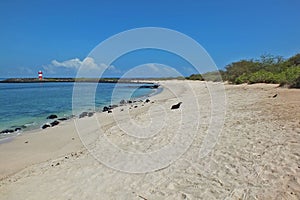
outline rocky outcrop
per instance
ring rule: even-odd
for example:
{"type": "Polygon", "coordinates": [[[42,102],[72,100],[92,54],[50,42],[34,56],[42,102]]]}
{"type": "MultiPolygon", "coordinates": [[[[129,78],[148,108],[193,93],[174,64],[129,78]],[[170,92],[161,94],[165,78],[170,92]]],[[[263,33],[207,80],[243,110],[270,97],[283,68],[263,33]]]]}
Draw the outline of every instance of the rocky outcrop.
{"type": "Polygon", "coordinates": [[[15,131],[11,129],[6,129],[2,131],[0,133],[1,134],[13,133],[15,131]]]}

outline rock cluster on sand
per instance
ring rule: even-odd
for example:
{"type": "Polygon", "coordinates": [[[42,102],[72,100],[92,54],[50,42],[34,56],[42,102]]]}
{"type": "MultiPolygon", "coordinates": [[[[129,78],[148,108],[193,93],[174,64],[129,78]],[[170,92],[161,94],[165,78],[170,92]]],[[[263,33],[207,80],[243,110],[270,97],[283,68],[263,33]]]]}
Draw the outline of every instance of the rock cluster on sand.
{"type": "MultiPolygon", "coordinates": [[[[146,99],[145,101],[141,100],[126,100],[122,99],[119,103],[119,105],[115,105],[115,104],[103,107],[102,112],[112,113],[112,110],[120,106],[124,106],[127,104],[131,104],[139,102],[149,103],[150,101],[151,103],[150,99],[146,99]]],[[[68,117],[64,117],[58,118],[58,115],[54,114],[52,114],[46,117],[48,118],[45,119],[56,119],[56,120],[49,123],[49,122],[42,125],[41,128],[41,129],[45,129],[51,127],[57,126],[61,121],[65,121],[74,117],[76,116],[72,115],[68,117]]],[[[26,126],[22,127],[17,127],[13,129],[6,129],[1,131],[0,134],[7,134],[16,132],[20,131],[24,128],[26,128],[26,126]]],[[[91,117],[93,116],[95,112],[87,112],[85,111],[78,115],[78,118],[91,117]]],[[[131,105],[135,108],[139,107],[136,105],[135,105],[131,105]]],[[[122,112],[125,109],[121,109],[122,112]]]]}

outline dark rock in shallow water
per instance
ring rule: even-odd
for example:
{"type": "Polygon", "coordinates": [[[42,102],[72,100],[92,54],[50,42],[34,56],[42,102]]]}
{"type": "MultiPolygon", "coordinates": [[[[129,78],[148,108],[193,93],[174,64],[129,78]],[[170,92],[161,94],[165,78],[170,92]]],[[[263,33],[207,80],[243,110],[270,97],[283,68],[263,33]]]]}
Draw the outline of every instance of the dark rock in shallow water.
{"type": "Polygon", "coordinates": [[[51,123],[49,124],[53,127],[59,124],[60,122],[56,120],[51,123]]]}
{"type": "Polygon", "coordinates": [[[91,117],[95,114],[93,112],[89,112],[88,115],[88,117],[91,117]]]}
{"type": "Polygon", "coordinates": [[[109,106],[112,110],[113,109],[119,106],[117,105],[111,105],[109,106]]]}
{"type": "Polygon", "coordinates": [[[126,104],[126,101],[124,99],[120,101],[121,106],[122,105],[126,104]]]}
{"type": "Polygon", "coordinates": [[[105,112],[110,110],[110,108],[105,106],[104,105],[102,112],[105,112]]]}
{"type": "Polygon", "coordinates": [[[13,133],[15,131],[11,129],[7,129],[2,131],[1,130],[0,134],[13,133]]]}
{"type": "Polygon", "coordinates": [[[22,128],[19,127],[15,128],[14,132],[15,131],[20,131],[21,129],[22,128]]]}
{"type": "Polygon", "coordinates": [[[82,118],[88,116],[88,112],[82,112],[79,116],[79,118],[82,118]]]}
{"type": "Polygon", "coordinates": [[[69,119],[65,117],[63,118],[59,118],[58,120],[60,121],[64,121],[69,119]]]}
{"type": "Polygon", "coordinates": [[[130,100],[128,100],[127,103],[132,104],[130,103],[134,103],[130,100]]]}
{"type": "Polygon", "coordinates": [[[55,119],[59,116],[55,115],[50,115],[46,118],[49,119],[55,119]]]}
{"type": "Polygon", "coordinates": [[[47,129],[45,128],[51,127],[49,124],[44,124],[42,127],[42,129],[47,129]]]}
{"type": "Polygon", "coordinates": [[[16,125],[15,126],[11,126],[11,128],[19,128],[24,129],[28,127],[24,125],[19,126],[17,125],[16,125]]]}

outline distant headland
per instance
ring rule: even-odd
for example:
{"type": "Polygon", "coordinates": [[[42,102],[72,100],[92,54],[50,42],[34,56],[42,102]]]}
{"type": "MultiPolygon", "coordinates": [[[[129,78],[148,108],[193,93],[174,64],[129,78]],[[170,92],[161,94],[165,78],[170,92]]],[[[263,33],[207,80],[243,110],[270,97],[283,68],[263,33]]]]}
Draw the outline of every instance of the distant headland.
{"type": "Polygon", "coordinates": [[[9,78],[1,81],[0,82],[1,83],[27,83],[46,82],[97,82],[102,83],[100,82],[109,83],[119,83],[117,82],[126,83],[151,83],[142,81],[140,82],[135,79],[129,79],[111,78],[69,78],[45,78],[41,79],[35,78],[9,78]]]}
{"type": "Polygon", "coordinates": [[[0,83],[39,83],[68,82],[77,82],[96,83],[123,83],[140,84],[144,84],[144,85],[139,87],[148,88],[158,88],[160,84],[156,84],[149,80],[150,81],[145,81],[145,79],[130,79],[110,78],[99,78],[101,79],[95,78],[45,78],[41,79],[35,78],[10,78],[0,81],[0,83]]]}

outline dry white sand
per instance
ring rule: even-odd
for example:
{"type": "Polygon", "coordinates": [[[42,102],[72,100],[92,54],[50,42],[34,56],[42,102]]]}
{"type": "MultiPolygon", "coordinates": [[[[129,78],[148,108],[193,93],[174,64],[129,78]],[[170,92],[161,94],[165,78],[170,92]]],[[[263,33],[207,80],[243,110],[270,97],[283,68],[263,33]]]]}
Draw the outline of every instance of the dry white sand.
{"type": "Polygon", "coordinates": [[[222,113],[214,112],[215,109],[221,110],[223,98],[213,100],[219,105],[212,104],[211,97],[222,92],[222,84],[187,81],[165,81],[160,83],[165,87],[163,92],[150,98],[153,103],[138,103],[136,108],[128,106],[118,107],[111,113],[100,113],[90,118],[66,122],[56,127],[32,133],[23,134],[11,142],[0,145],[0,174],[2,179],[0,183],[0,199],[143,199],[300,199],[300,90],[279,88],[275,85],[258,84],[252,85],[225,85],[226,93],[226,114],[224,118],[224,126],[221,133],[211,132],[217,137],[207,138],[210,129],[219,128],[215,121],[222,113]],[[170,110],[170,106],[180,101],[184,102],[179,110],[170,110]],[[204,147],[211,148],[205,157],[201,153],[204,147]],[[153,171],[145,173],[135,173],[121,172],[120,170],[134,172],[153,171]],[[125,151],[113,151],[117,147],[125,151]],[[275,98],[271,98],[275,94],[279,95],[275,98]],[[80,136],[85,146],[81,143],[80,136]],[[216,140],[216,146],[212,145],[216,140]],[[167,147],[165,151],[159,151],[167,147]]]}

